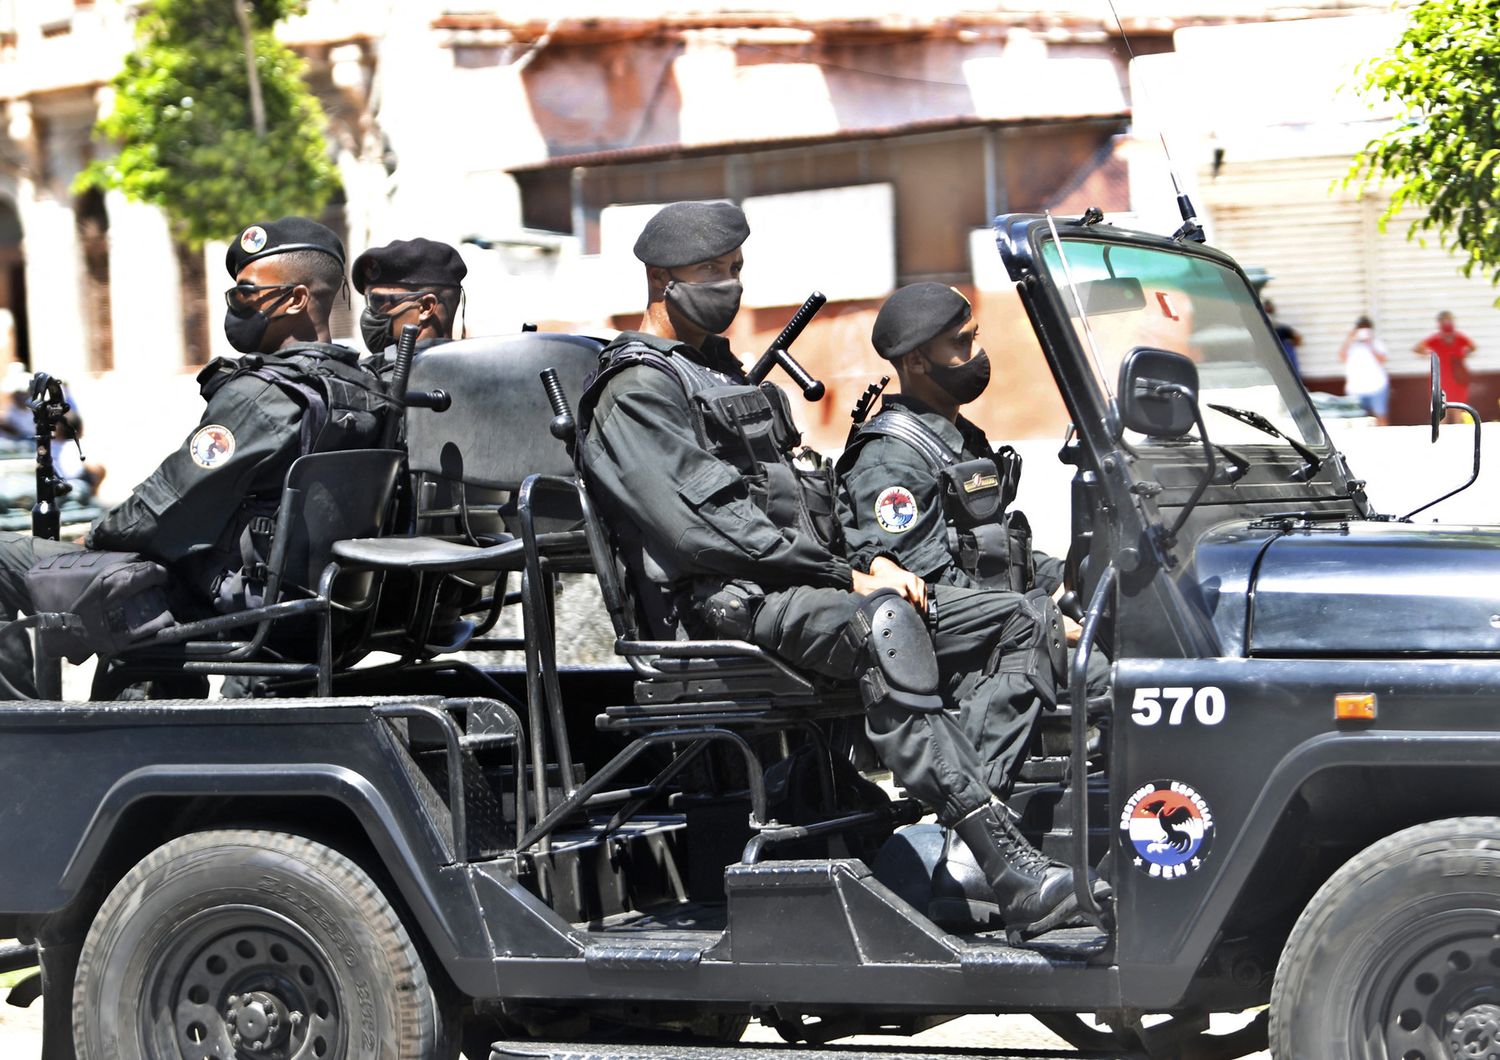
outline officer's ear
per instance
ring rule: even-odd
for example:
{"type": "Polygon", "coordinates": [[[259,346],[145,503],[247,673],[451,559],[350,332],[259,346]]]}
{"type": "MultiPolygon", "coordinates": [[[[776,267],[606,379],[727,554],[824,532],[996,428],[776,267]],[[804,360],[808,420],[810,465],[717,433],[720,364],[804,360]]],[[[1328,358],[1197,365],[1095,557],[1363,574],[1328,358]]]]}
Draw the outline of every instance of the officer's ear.
{"type": "Polygon", "coordinates": [[[286,314],[292,314],[304,313],[308,311],[311,298],[310,288],[304,284],[297,284],[292,290],[291,294],[286,304],[286,314]]]}
{"type": "Polygon", "coordinates": [[[431,292],[422,294],[418,299],[417,303],[419,310],[419,323],[425,323],[434,318],[438,315],[439,299],[431,292]]]}
{"type": "Polygon", "coordinates": [[[648,281],[648,300],[653,302],[662,300],[666,286],[671,280],[670,270],[664,267],[656,266],[647,266],[646,270],[648,281]]]}
{"type": "Polygon", "coordinates": [[[906,376],[918,376],[928,374],[929,362],[926,356],[925,343],[908,352],[896,361],[898,374],[906,376]]]}

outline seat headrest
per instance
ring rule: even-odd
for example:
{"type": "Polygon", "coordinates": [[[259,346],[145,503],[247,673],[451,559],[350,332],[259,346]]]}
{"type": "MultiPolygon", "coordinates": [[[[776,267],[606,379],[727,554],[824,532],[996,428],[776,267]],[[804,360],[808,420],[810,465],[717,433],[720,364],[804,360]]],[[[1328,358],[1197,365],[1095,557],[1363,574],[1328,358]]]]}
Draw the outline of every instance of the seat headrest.
{"type": "Polygon", "coordinates": [[[444,412],[409,408],[405,417],[410,470],[433,474],[482,487],[514,489],[530,473],[571,474],[574,469],[563,444],[548,433],[553,413],[539,378],[542,369],[555,368],[569,402],[576,407],[584,379],[595,369],[604,341],[579,335],[535,332],[516,335],[467,339],[431,348],[415,357],[408,384],[410,391],[444,390],[453,402],[444,412]]]}

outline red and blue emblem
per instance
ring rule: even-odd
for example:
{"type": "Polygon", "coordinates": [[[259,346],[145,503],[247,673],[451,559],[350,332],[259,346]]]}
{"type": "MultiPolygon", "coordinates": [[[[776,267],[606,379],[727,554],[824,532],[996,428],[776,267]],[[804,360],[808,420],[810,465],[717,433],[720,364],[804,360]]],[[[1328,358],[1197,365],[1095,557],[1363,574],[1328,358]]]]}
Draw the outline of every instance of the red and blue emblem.
{"type": "Polygon", "coordinates": [[[1122,839],[1130,845],[1126,852],[1134,866],[1153,878],[1178,879],[1201,867],[1211,844],[1214,831],[1214,818],[1208,803],[1196,789],[1179,781],[1159,780],[1140,786],[1126,801],[1120,820],[1122,839]]]}
{"type": "Polygon", "coordinates": [[[893,486],[885,489],[878,496],[875,506],[875,514],[878,525],[885,531],[892,534],[900,534],[906,532],[917,519],[918,509],[912,493],[904,487],[893,486]]]}

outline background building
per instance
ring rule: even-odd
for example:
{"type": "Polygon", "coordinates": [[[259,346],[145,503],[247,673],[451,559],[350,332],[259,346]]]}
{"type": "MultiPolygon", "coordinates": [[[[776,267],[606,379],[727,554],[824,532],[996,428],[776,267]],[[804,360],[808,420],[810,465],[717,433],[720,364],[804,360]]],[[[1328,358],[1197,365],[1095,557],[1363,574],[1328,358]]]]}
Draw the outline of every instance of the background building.
{"type": "Polygon", "coordinates": [[[1354,153],[1403,117],[1394,104],[1356,94],[1360,64],[1389,50],[1403,32],[1404,16],[1390,12],[1337,18],[1179,29],[1171,52],[1143,58],[1134,67],[1131,197],[1145,224],[1161,230],[1177,220],[1159,136],[1163,134],[1205,220],[1210,242],[1232,254],[1245,268],[1260,267],[1273,277],[1264,292],[1275,300],[1279,316],[1302,332],[1301,369],[1310,389],[1342,392],[1342,369],[1336,354],[1358,316],[1369,313],[1390,353],[1393,423],[1418,423],[1427,416],[1428,359],[1411,354],[1412,345],[1435,330],[1435,313],[1448,308],[1479,349],[1468,361],[1474,374],[1471,401],[1487,419],[1495,416],[1500,395],[1500,312],[1495,308],[1496,290],[1482,271],[1467,279],[1457,269],[1463,258],[1446,250],[1435,232],[1413,241],[1407,235],[1417,212],[1408,208],[1385,224],[1381,220],[1390,203],[1390,189],[1347,182],[1354,153]]]}
{"type": "MultiPolygon", "coordinates": [[[[1007,209],[1078,215],[1087,205],[1171,231],[1156,206],[1172,202],[1151,167],[1155,128],[1168,125],[1218,239],[1246,262],[1270,268],[1284,314],[1319,347],[1360,296],[1320,283],[1328,269],[1291,236],[1272,246],[1266,227],[1302,232],[1321,223],[1318,194],[1328,165],[1362,142],[1368,127],[1344,120],[1346,136],[1318,154],[1250,155],[1237,139],[1267,91],[1283,103],[1314,90],[1297,78],[1322,68],[1313,57],[1294,67],[1279,52],[1237,53],[1234,34],[1303,26],[1373,55],[1396,31],[1387,4],[1308,0],[1294,8],[1232,0],[1117,0],[1118,11],[1153,97],[1179,109],[1154,110],[1104,0],[974,6],[942,0],[818,0],[766,4],[658,2],[627,16],[616,1],[456,3],[452,0],[316,0],[281,33],[307,59],[346,190],[324,219],[344,234],[350,251],[417,233],[459,244],[470,266],[467,312],[470,333],[515,331],[523,321],[592,332],[633,325],[644,300],[643,275],[629,248],[650,210],[676,198],[731,197],[751,215],[745,306],[730,336],[740,350],[759,352],[810,290],[831,298],[797,349],[831,391],[803,423],[813,443],[838,447],[854,397],[884,367],[869,349],[868,334],[879,301],[897,285],[927,278],[956,285],[974,299],[984,343],[999,362],[999,376],[976,416],[1003,437],[1060,437],[1065,417],[988,235],[988,218],[1007,209]],[[1277,182],[1295,177],[1306,200],[1286,226],[1261,226],[1256,195],[1281,203],[1277,182]]],[[[195,368],[225,348],[220,328],[223,246],[195,253],[176,243],[161,213],[113,194],[73,194],[73,177],[106,147],[90,136],[130,40],[133,5],[122,0],[0,0],[0,351],[70,379],[116,492],[130,488],[196,421],[195,368]]],[[[1339,233],[1375,207],[1327,207],[1339,233]]],[[[1451,304],[1488,354],[1500,355],[1461,303],[1451,304]]],[[[335,325],[352,335],[351,313],[335,325]]]]}

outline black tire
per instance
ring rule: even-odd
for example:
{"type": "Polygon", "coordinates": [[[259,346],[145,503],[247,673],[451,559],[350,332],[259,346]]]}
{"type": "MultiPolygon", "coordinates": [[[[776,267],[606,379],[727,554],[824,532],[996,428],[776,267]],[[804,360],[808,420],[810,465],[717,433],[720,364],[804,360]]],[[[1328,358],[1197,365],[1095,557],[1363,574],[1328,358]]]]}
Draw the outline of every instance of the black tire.
{"type": "Polygon", "coordinates": [[[446,1049],[452,1033],[416,947],[396,913],[369,875],[342,854],[304,838],[280,833],[246,830],[201,832],[170,841],[139,862],[110,892],[90,927],[81,952],[73,998],[73,1034],[78,1060],[161,1060],[279,1056],[294,1060],[428,1060],[446,1049]]]}
{"type": "Polygon", "coordinates": [[[1271,1000],[1270,1037],[1273,1056],[1280,1060],[1442,1060],[1452,1057],[1500,1058],[1500,818],[1474,817],[1437,821],[1410,828],[1377,842],[1346,863],[1323,885],[1298,919],[1278,964],[1271,1000]]]}

